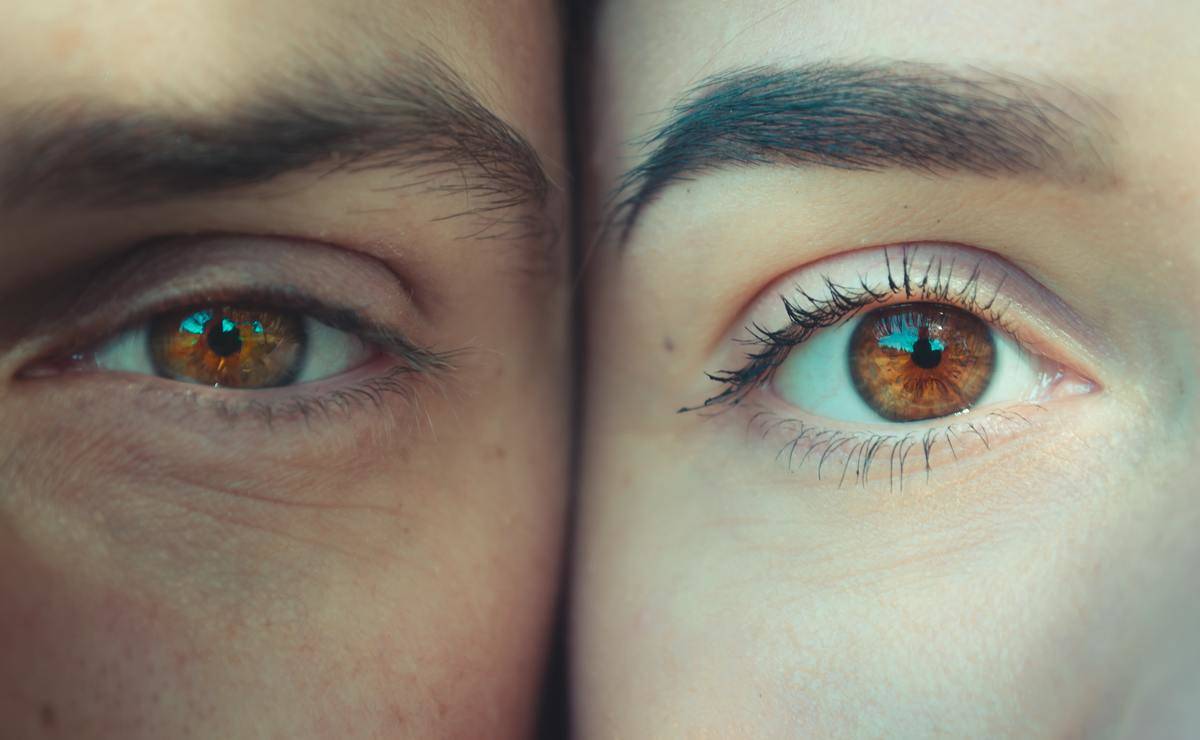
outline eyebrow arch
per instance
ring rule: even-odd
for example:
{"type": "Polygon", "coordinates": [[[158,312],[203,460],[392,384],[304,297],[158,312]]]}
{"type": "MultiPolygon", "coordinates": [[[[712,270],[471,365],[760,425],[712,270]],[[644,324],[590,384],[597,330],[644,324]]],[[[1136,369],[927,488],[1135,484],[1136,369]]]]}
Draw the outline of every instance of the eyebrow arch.
{"type": "Polygon", "coordinates": [[[642,210],[669,185],[698,174],[727,167],[772,165],[820,166],[857,171],[903,168],[934,176],[963,173],[991,176],[1035,175],[1076,186],[1111,185],[1112,173],[1106,154],[1107,134],[1090,123],[1110,116],[1097,102],[1065,87],[977,71],[955,72],[930,64],[899,62],[845,64],[819,63],[784,69],[761,67],[733,70],[707,79],[686,93],[665,122],[639,143],[650,154],[620,178],[605,226],[616,229],[624,243],[642,210]]]}
{"type": "Polygon", "coordinates": [[[371,70],[336,70],[315,65],[258,89],[258,94],[224,105],[221,113],[185,116],[177,112],[120,107],[98,101],[78,100],[41,105],[17,112],[0,125],[0,205],[11,207],[35,201],[70,202],[99,207],[141,205],[264,183],[281,175],[328,164],[325,174],[387,169],[416,176],[416,181],[397,184],[397,189],[425,185],[436,192],[469,194],[470,209],[444,218],[472,215],[484,218],[476,236],[515,238],[540,230],[551,183],[531,143],[474,96],[462,78],[428,49],[416,56],[375,65],[371,70]],[[540,213],[513,217],[510,210],[528,205],[540,213]]]}

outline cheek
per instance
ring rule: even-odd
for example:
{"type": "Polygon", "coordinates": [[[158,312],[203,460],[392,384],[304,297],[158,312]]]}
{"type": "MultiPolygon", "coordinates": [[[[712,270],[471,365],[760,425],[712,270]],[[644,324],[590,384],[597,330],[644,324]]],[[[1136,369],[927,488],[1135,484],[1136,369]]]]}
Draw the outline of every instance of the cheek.
{"type": "Polygon", "coordinates": [[[353,476],[324,462],[303,470],[275,471],[272,486],[257,485],[246,491],[199,486],[243,469],[183,476],[177,455],[146,455],[146,445],[85,444],[88,440],[26,428],[0,506],[0,685],[20,688],[0,697],[0,726],[38,730],[46,726],[72,737],[240,736],[256,728],[298,737],[381,736],[477,737],[519,735],[535,702],[536,678],[555,582],[563,483],[561,467],[544,463],[551,436],[514,435],[511,423],[470,431],[475,449],[466,462],[451,452],[464,446],[443,433],[447,450],[396,445],[388,467],[358,466],[353,476]],[[62,459],[59,449],[76,450],[72,473],[43,461],[62,459]],[[272,502],[324,502],[338,495],[346,510],[272,502]],[[138,465],[157,463],[155,485],[138,465]]]}
{"type": "Polygon", "coordinates": [[[190,668],[200,658],[182,623],[171,615],[112,586],[85,586],[76,573],[66,578],[38,561],[13,540],[7,540],[0,558],[0,685],[7,689],[0,697],[0,724],[20,737],[54,731],[65,737],[122,737],[181,736],[209,710],[206,696],[191,689],[190,668]]]}
{"type": "Polygon", "coordinates": [[[1146,718],[1157,709],[1161,685],[1189,681],[1178,655],[1195,656],[1194,624],[1200,607],[1190,576],[1198,565],[1194,497],[1177,495],[1193,463],[1154,451],[1162,441],[1143,428],[1114,437],[1107,431],[1149,416],[1112,405],[1057,434],[995,453],[988,466],[936,472],[940,485],[881,496],[754,485],[754,472],[712,462],[720,453],[673,448],[661,438],[623,439],[606,465],[594,466],[584,491],[582,582],[578,592],[583,712],[637,736],[925,736],[936,730],[956,736],[1092,736],[1118,724],[1127,710],[1146,718]],[[1149,698],[1130,711],[1128,701],[1139,690],[1149,698]],[[697,460],[686,466],[667,466],[663,460],[697,460]],[[1144,439],[1149,450],[1126,444],[1144,439]],[[1181,670],[1163,677],[1160,666],[1181,670]]]}

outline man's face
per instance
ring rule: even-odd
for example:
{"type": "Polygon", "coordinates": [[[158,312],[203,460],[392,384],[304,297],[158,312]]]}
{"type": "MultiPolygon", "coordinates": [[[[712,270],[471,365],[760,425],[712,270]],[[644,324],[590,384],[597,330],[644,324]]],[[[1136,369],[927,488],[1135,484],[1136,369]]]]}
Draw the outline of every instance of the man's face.
{"type": "Polygon", "coordinates": [[[605,4],[598,26],[589,119],[596,136],[583,155],[590,229],[588,373],[579,568],[574,586],[574,696],[584,737],[1177,737],[1195,733],[1200,560],[1198,476],[1200,217],[1200,56],[1193,3],[697,3],[620,0],[605,4]],[[615,214],[600,207],[617,190],[615,214]]]}
{"type": "Polygon", "coordinates": [[[558,561],[566,452],[566,359],[561,172],[557,27],[551,3],[235,2],[202,3],[10,2],[0,32],[0,559],[0,719],[6,736],[179,737],[523,736],[532,719],[558,561]]]}

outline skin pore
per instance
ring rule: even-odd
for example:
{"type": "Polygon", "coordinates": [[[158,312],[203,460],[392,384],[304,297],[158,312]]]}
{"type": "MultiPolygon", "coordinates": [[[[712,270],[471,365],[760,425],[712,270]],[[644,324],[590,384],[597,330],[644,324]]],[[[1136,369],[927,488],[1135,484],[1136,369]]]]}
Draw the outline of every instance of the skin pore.
{"type": "MultiPolygon", "coordinates": [[[[593,44],[584,167],[588,326],[581,511],[572,602],[573,704],[581,737],[1178,737],[1195,733],[1200,602],[1193,587],[1200,507],[1194,494],[1200,402],[1196,283],[1200,278],[1200,150],[1191,123],[1200,113],[1200,48],[1189,31],[1200,19],[1187,3],[862,3],[800,2],[693,3],[616,0],[600,5],[593,44]],[[755,384],[691,412],[728,388],[767,334],[795,338],[782,297],[815,326],[831,290],[853,299],[870,288],[881,302],[957,300],[1024,351],[998,358],[1004,373],[1062,371],[1035,403],[1000,395],[984,411],[942,420],[860,423],[802,383],[780,381],[784,359],[755,384]]],[[[781,351],[836,373],[848,360],[820,338],[840,329],[833,322],[781,351]]]]}
{"type": "MultiPolygon", "coordinates": [[[[552,3],[363,2],[16,3],[0,32],[0,221],[0,654],[0,721],[6,737],[526,737],[533,726],[558,571],[566,476],[567,309],[564,275],[558,27],[552,3]],[[160,377],[140,369],[136,342],[116,342],[162,315],[210,306],[293,312],[323,323],[305,334],[311,383],[254,389],[219,388],[160,377]]],[[[227,337],[211,346],[231,355],[243,345],[227,337]]]]}

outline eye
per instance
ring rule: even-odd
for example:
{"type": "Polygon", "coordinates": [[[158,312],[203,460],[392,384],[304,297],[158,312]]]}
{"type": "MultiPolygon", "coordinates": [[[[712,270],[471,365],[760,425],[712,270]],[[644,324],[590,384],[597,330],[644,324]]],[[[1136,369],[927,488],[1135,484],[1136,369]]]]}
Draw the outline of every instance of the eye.
{"type": "Polygon", "coordinates": [[[1022,350],[1015,341],[966,310],[940,303],[900,303],[870,310],[845,323],[821,330],[803,345],[794,347],[773,373],[773,389],[783,400],[814,415],[840,421],[866,423],[919,421],[961,414],[979,406],[1021,401],[1036,401],[1042,389],[1053,381],[1056,370],[1042,358],[1022,350]]]}
{"type": "Polygon", "coordinates": [[[235,305],[208,305],[163,313],[105,342],[90,352],[93,369],[152,375],[184,382],[233,389],[269,388],[318,381],[350,370],[370,360],[377,352],[357,336],[329,326],[305,314],[288,310],[235,305]]]}
{"type": "MultiPolygon", "coordinates": [[[[1095,384],[1060,360],[1071,353],[1055,351],[1081,324],[1070,308],[1034,279],[995,255],[958,245],[909,244],[844,253],[791,274],[768,289],[749,311],[746,337],[737,337],[735,346],[744,347],[742,367],[708,374],[726,388],[697,407],[685,407],[682,411],[724,404],[737,405],[766,390],[769,395],[755,406],[812,440],[829,440],[859,431],[846,429],[847,424],[870,425],[863,434],[881,426],[967,416],[977,409],[1037,403],[1094,391],[1095,384]],[[820,419],[841,423],[840,429],[822,430],[813,423],[820,419]],[[1058,341],[1039,341],[1050,334],[1058,341]]],[[[977,433],[976,419],[962,419],[977,433]]]]}

